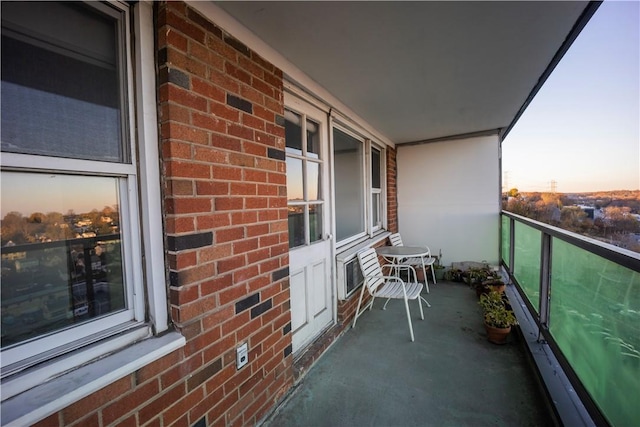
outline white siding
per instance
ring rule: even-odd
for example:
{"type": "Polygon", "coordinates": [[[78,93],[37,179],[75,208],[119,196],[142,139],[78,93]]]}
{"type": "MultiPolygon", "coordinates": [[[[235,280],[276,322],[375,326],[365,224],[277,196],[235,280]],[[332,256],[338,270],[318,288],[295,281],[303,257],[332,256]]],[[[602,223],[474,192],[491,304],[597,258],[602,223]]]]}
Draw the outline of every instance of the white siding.
{"type": "Polygon", "coordinates": [[[500,170],[499,163],[499,139],[496,135],[397,147],[398,225],[405,245],[427,244],[434,254],[443,253],[443,264],[447,266],[456,261],[485,261],[497,265],[499,257],[500,170]]]}

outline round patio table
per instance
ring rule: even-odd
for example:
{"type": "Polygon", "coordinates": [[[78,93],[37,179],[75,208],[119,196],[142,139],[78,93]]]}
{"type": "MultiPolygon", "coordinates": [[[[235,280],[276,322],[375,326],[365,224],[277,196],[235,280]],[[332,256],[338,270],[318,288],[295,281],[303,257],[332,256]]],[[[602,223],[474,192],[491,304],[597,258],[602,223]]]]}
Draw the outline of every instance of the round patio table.
{"type": "MultiPolygon", "coordinates": [[[[426,271],[426,267],[423,259],[430,256],[430,251],[427,247],[415,246],[383,246],[376,248],[376,253],[384,258],[393,265],[401,265],[402,260],[409,258],[420,258],[427,292],[429,293],[426,271]]],[[[429,306],[431,305],[421,296],[422,300],[429,306]]]]}

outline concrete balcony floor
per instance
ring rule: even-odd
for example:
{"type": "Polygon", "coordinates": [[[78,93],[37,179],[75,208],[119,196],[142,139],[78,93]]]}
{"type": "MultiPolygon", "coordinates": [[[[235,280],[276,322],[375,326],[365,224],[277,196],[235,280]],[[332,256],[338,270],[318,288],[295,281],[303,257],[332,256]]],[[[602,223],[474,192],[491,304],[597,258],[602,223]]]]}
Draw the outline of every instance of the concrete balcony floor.
{"type": "Polygon", "coordinates": [[[416,341],[411,343],[403,302],[396,300],[389,303],[386,311],[381,310],[384,301],[378,299],[373,308],[359,318],[355,329],[350,329],[327,351],[298,384],[289,397],[262,425],[272,427],[305,426],[550,426],[554,422],[518,334],[513,330],[506,345],[496,345],[487,341],[475,293],[465,284],[443,282],[430,286],[430,294],[422,293],[433,306],[425,309],[425,321],[420,320],[417,301],[409,301],[416,341]]]}

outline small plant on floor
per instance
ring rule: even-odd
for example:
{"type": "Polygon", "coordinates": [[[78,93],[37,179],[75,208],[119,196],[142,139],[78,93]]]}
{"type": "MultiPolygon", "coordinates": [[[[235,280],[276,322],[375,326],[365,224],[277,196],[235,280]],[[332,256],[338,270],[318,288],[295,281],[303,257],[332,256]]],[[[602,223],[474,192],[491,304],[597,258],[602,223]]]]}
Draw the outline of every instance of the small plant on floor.
{"type": "Polygon", "coordinates": [[[517,320],[508,303],[507,297],[504,293],[496,291],[490,291],[480,297],[479,303],[483,310],[484,323],[487,330],[487,335],[490,342],[501,344],[505,342],[506,338],[510,331],[512,326],[517,325],[517,320]]]}

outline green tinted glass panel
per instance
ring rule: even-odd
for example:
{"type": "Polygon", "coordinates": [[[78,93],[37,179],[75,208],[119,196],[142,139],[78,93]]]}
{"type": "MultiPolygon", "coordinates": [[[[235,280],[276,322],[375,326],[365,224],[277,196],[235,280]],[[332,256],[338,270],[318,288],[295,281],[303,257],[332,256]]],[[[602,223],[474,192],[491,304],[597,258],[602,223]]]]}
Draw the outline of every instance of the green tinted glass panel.
{"type": "Polygon", "coordinates": [[[556,238],[552,239],[552,275],[550,307],[550,332],[589,393],[613,426],[636,426],[640,417],[640,406],[637,401],[640,393],[640,274],[556,238]]]}
{"type": "Polygon", "coordinates": [[[509,263],[510,241],[510,218],[506,216],[502,216],[501,237],[501,253],[502,259],[507,267],[510,267],[509,263]]]}
{"type": "Polygon", "coordinates": [[[514,276],[524,291],[528,299],[535,309],[538,314],[539,312],[540,261],[541,241],[541,232],[533,228],[518,222],[515,225],[514,258],[514,276]]]}

